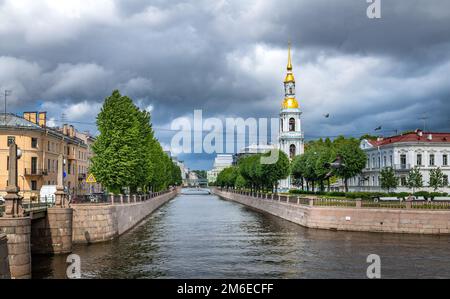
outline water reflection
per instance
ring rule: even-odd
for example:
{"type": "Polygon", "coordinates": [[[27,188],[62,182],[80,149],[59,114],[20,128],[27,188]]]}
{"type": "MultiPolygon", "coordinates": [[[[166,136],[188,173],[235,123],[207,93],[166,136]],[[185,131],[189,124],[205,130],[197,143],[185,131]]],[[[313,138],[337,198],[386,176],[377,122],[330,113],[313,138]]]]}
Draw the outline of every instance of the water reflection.
{"type": "MultiPolygon", "coordinates": [[[[306,229],[276,217],[254,211],[241,205],[220,199],[215,196],[181,195],[150,216],[149,219],[125,235],[111,242],[86,246],[75,246],[74,253],[81,255],[83,277],[90,278],[365,278],[367,266],[366,259],[369,254],[375,253],[382,257],[382,274],[384,278],[450,278],[450,237],[344,232],[340,232],[306,229]]],[[[33,278],[63,278],[65,274],[65,256],[49,258],[33,257],[33,278]]]]}

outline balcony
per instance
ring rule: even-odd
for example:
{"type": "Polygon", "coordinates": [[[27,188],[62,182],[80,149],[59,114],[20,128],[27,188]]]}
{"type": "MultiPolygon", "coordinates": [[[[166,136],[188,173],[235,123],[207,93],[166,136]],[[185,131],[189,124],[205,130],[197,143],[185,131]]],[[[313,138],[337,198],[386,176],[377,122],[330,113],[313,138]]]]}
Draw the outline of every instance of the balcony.
{"type": "Polygon", "coordinates": [[[410,171],[412,168],[411,164],[395,164],[394,166],[394,170],[403,171],[410,171]]]}
{"type": "Polygon", "coordinates": [[[44,176],[48,174],[47,170],[45,169],[25,168],[25,176],[44,176]]]}

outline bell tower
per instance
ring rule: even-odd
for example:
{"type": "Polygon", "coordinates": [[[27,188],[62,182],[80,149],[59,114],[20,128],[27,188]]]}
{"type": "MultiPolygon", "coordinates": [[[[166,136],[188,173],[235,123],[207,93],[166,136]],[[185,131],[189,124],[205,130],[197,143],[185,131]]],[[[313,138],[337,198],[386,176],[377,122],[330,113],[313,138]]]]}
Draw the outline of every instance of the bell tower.
{"type": "MultiPolygon", "coordinates": [[[[291,56],[291,46],[289,42],[288,55],[287,74],[284,83],[285,95],[280,112],[279,141],[279,147],[291,160],[295,158],[295,156],[300,155],[304,153],[304,137],[302,129],[301,117],[302,113],[296,98],[296,87],[291,56]]],[[[291,179],[289,178],[280,182],[280,188],[285,189],[291,187],[291,179]]]]}

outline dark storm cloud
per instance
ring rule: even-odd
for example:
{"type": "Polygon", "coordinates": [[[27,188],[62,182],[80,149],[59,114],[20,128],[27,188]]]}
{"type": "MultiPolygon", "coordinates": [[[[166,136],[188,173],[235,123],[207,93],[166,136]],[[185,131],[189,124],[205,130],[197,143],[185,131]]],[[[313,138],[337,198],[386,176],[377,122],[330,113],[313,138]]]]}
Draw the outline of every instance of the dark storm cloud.
{"type": "MultiPolygon", "coordinates": [[[[415,128],[422,123],[418,120],[424,114],[430,114],[428,126],[434,129],[450,128],[448,119],[450,115],[448,73],[450,69],[450,4],[444,0],[420,1],[382,0],[382,19],[370,21],[366,16],[366,0],[328,1],[155,1],[133,0],[122,1],[102,0],[79,4],[60,1],[49,6],[47,1],[32,1],[22,4],[12,0],[0,2],[0,36],[4,42],[0,43],[0,86],[15,89],[10,104],[13,110],[20,111],[37,107],[48,109],[52,117],[58,119],[64,109],[77,121],[92,123],[103,99],[115,88],[132,97],[143,108],[152,109],[155,127],[167,127],[172,118],[191,114],[195,108],[203,109],[205,116],[276,117],[283,95],[282,82],[286,60],[286,43],[291,38],[294,46],[294,64],[300,102],[303,109],[305,134],[310,137],[369,132],[379,125],[398,130],[415,128]],[[331,119],[325,120],[322,114],[331,112],[331,119]]],[[[170,141],[168,132],[159,132],[167,145],[170,141]]]]}

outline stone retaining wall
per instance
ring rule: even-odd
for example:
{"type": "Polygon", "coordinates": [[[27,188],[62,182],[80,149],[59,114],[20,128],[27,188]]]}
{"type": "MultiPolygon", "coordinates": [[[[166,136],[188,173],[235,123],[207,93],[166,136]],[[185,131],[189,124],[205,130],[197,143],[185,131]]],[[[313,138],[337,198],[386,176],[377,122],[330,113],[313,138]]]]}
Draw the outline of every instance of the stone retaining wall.
{"type": "Polygon", "coordinates": [[[99,205],[88,204],[72,205],[73,211],[73,224],[72,237],[73,243],[94,243],[107,241],[119,236],[135,226],[154,211],[177,195],[179,191],[173,191],[141,202],[121,204],[97,204],[99,205]]]}
{"type": "Polygon", "coordinates": [[[0,234],[0,279],[8,279],[12,276],[10,276],[10,272],[8,258],[8,253],[7,238],[5,234],[0,234]]]}
{"type": "Polygon", "coordinates": [[[6,234],[9,259],[8,259],[11,278],[18,279],[22,279],[31,278],[31,249],[30,245],[31,223],[31,219],[27,216],[22,218],[0,218],[0,234],[2,233],[6,234]]]}
{"type": "Polygon", "coordinates": [[[47,209],[47,216],[44,218],[33,220],[31,228],[31,249],[33,254],[59,254],[70,253],[72,250],[72,226],[73,210],[70,208],[59,208],[56,207],[47,209]]]}
{"type": "Polygon", "coordinates": [[[279,217],[306,227],[311,228],[334,230],[400,233],[431,234],[450,234],[450,211],[434,210],[415,210],[395,209],[373,208],[350,208],[328,207],[318,207],[279,202],[268,199],[255,198],[238,194],[213,189],[214,193],[226,199],[234,201],[250,207],[279,217]]]}

